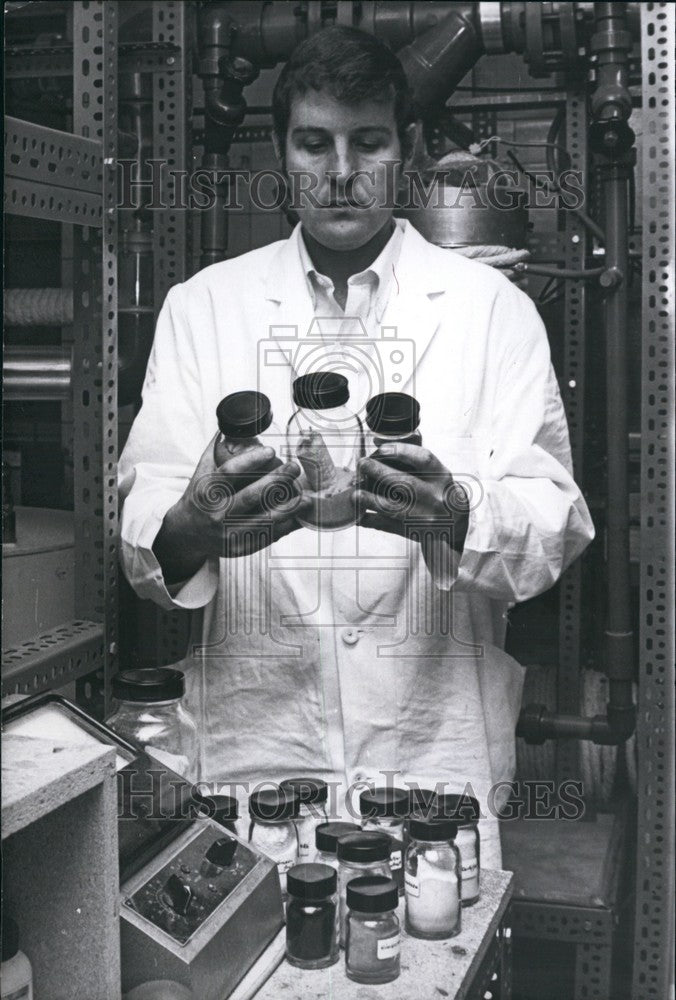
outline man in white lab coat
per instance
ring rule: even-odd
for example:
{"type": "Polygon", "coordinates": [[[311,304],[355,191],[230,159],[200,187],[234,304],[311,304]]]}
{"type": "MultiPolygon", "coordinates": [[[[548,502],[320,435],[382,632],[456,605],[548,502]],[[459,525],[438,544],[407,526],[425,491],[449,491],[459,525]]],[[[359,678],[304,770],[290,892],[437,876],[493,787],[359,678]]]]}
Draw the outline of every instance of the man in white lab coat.
{"type": "Polygon", "coordinates": [[[273,112],[283,169],[317,178],[313,197],[296,206],[300,221],[290,238],[207,268],[169,292],[159,318],[140,409],[119,465],[123,505],[121,547],[124,570],[138,594],[164,606],[194,609],[194,645],[186,663],[191,704],[199,719],[202,740],[201,779],[246,784],[308,774],[340,782],[342,814],[346,789],[390,781],[462,791],[469,784],[482,805],[482,864],[500,866],[500,849],[493,788],[513,777],[523,669],[502,650],[508,607],[548,589],[594,535],[589,513],[572,476],[567,429],[544,329],[531,300],[491,268],[429,244],[409,223],[394,220],[385,195],[390,161],[406,162],[414,131],[406,82],[396,57],[369,35],[337,27],[301,44],[277,83],[273,112]],[[392,475],[387,449],[361,462],[355,499],[364,515],[360,525],[325,533],[298,526],[305,508],[293,461],[270,471],[271,452],[261,447],[214,468],[215,406],[228,393],[257,387],[269,396],[277,426],[284,427],[293,410],[291,383],[307,370],[339,370],[348,376],[355,411],[377,392],[399,390],[415,396],[420,403],[423,446],[393,445],[412,471],[398,474],[410,503],[378,489],[377,481],[392,475]],[[259,478],[224,505],[218,502],[242,471],[259,478]],[[281,485],[282,505],[269,504],[271,484],[281,485]]]}

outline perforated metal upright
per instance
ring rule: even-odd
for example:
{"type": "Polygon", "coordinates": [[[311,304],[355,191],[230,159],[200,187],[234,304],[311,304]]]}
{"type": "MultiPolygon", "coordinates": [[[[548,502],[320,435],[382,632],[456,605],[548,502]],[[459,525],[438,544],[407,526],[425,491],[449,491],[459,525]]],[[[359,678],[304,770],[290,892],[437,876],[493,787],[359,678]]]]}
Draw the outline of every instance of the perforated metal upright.
{"type": "Polygon", "coordinates": [[[638,825],[633,980],[632,998],[663,998],[669,996],[673,978],[674,913],[673,908],[674,862],[674,495],[674,421],[676,202],[674,175],[676,92],[674,53],[676,41],[676,10],[670,2],[641,4],[641,30],[643,81],[643,260],[642,341],[640,619],[637,748],[638,825]]]}
{"type": "Polygon", "coordinates": [[[5,148],[5,211],[74,225],[74,310],[72,384],[73,390],[75,490],[75,612],[78,617],[3,653],[3,692],[31,693],[64,685],[99,671],[99,682],[86,692],[92,705],[103,711],[100,694],[114,665],[117,645],[117,516],[116,463],[117,459],[116,168],[117,115],[116,111],[117,3],[103,0],[82,0],[73,4],[75,32],[73,45],[74,135],[13,119],[6,119],[5,148]]]}

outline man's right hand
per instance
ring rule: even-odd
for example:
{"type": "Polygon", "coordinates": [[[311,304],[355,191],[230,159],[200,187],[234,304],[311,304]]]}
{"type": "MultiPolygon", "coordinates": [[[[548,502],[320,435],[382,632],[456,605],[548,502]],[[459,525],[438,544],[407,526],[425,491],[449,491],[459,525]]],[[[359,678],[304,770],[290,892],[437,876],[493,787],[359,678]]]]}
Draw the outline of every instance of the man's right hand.
{"type": "Polygon", "coordinates": [[[195,573],[208,558],[221,557],[229,558],[248,555],[265,547],[299,527],[296,516],[310,507],[311,501],[302,497],[297,481],[301,469],[292,461],[274,468],[276,461],[273,448],[260,446],[237,455],[214,469],[212,440],[202,456],[183,496],[166,514],[153,548],[162,568],[165,580],[169,584],[187,579],[195,573]]]}

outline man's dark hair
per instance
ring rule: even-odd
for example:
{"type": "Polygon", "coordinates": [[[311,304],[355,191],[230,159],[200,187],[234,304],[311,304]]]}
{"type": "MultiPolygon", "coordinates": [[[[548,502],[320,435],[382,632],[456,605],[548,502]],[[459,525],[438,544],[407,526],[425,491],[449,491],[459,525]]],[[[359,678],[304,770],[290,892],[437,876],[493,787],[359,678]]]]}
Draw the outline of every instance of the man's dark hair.
{"type": "Polygon", "coordinates": [[[410,143],[405,129],[415,121],[411,91],[403,69],[396,55],[383,43],[368,33],[348,26],[335,26],[321,30],[298,45],[282,70],[274,89],[272,101],[273,125],[282,151],[284,151],[292,101],[310,90],[326,91],[337,100],[346,104],[357,104],[363,100],[382,101],[394,100],[394,115],[402,151],[406,156],[410,151],[410,143]]]}

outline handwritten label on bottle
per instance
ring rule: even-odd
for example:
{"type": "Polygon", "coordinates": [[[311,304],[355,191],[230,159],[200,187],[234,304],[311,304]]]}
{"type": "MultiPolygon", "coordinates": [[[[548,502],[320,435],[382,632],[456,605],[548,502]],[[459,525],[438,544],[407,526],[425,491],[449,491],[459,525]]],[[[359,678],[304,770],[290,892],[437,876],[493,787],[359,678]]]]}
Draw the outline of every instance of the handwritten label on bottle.
{"type": "Polygon", "coordinates": [[[410,873],[406,873],[405,878],[405,884],[406,894],[416,898],[420,897],[420,883],[419,879],[410,873]]]}
{"type": "Polygon", "coordinates": [[[390,867],[391,871],[398,870],[402,868],[402,850],[393,850],[390,854],[390,867]]]}
{"type": "Polygon", "coordinates": [[[293,858],[286,860],[279,860],[277,863],[277,868],[280,875],[284,875],[292,867],[297,863],[297,859],[293,858]]]}
{"type": "Polygon", "coordinates": [[[399,934],[377,941],[377,959],[382,960],[392,959],[400,954],[400,935],[399,934]]]}

